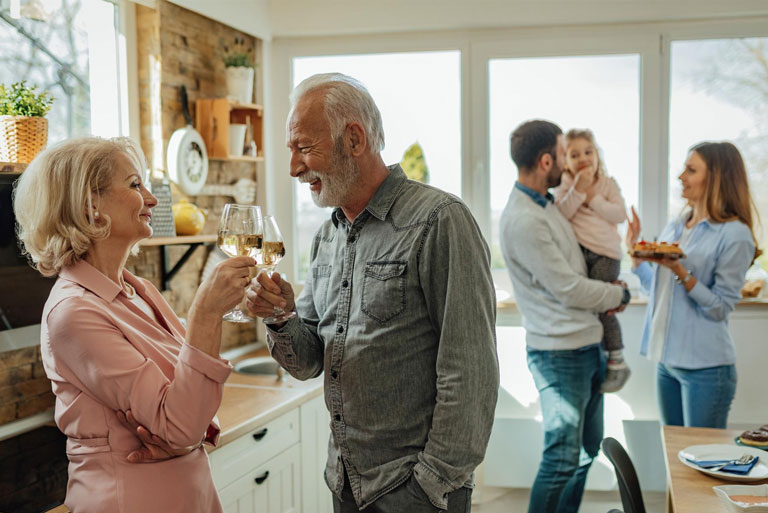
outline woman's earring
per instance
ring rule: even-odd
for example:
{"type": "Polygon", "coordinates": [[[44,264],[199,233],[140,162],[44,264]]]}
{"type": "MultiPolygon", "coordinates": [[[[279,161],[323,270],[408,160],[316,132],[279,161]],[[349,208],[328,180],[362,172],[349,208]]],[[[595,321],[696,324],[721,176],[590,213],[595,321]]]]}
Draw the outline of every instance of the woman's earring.
{"type": "Polygon", "coordinates": [[[99,213],[98,211],[94,211],[94,218],[98,218],[99,217],[99,213]]]}

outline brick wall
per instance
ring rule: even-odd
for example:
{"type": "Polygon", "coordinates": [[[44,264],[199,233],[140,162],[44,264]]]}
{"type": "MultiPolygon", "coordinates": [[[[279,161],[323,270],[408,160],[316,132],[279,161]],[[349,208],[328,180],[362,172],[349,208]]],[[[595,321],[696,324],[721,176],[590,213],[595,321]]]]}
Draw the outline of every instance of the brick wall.
{"type": "MultiPolygon", "coordinates": [[[[141,144],[153,169],[165,169],[165,151],[172,133],[177,129],[186,126],[178,96],[179,86],[184,85],[187,90],[192,118],[195,117],[195,100],[201,98],[226,97],[225,68],[223,62],[224,47],[233,44],[235,37],[244,39],[254,50],[256,56],[256,98],[262,98],[262,75],[258,60],[261,53],[260,41],[232,28],[166,1],[160,0],[156,9],[136,5],[138,41],[141,144]]],[[[171,282],[170,289],[162,293],[180,317],[185,317],[199,284],[202,271],[212,246],[197,249],[171,282]]],[[[261,163],[210,161],[207,184],[231,184],[239,178],[249,178],[256,181],[261,163]]],[[[151,280],[160,288],[160,258],[164,258],[162,248],[145,248],[141,255],[129,261],[128,269],[151,280]]],[[[200,196],[188,198],[209,213],[203,233],[215,233],[224,204],[234,201],[229,197],[212,196],[200,196]]],[[[253,342],[257,336],[253,326],[224,323],[222,351],[253,342]]],[[[186,246],[167,246],[168,263],[171,267],[186,250],[186,246]]],[[[172,186],[174,202],[185,196],[172,186]]]]}
{"type": "Polygon", "coordinates": [[[35,346],[0,353],[0,424],[27,417],[50,408],[54,406],[54,397],[51,391],[50,381],[46,379],[40,356],[39,346],[35,346]]]}
{"type": "MultiPolygon", "coordinates": [[[[174,130],[185,125],[178,98],[178,86],[183,84],[187,87],[194,120],[194,100],[201,97],[224,97],[226,93],[222,58],[224,46],[234,41],[235,36],[242,37],[260,53],[259,41],[231,28],[165,1],[159,0],[157,10],[137,5],[137,41],[139,60],[139,103],[141,130],[141,145],[154,169],[165,169],[165,149],[174,130]]],[[[44,375],[38,346],[0,353],[0,425],[36,414],[52,407],[54,400],[49,381],[44,375]]],[[[163,291],[163,295],[180,317],[185,317],[200,282],[202,272],[212,246],[198,248],[170,283],[170,290],[163,291]]],[[[231,162],[211,162],[207,183],[229,184],[244,176],[256,181],[260,171],[253,163],[231,162]]],[[[166,257],[162,248],[148,247],[127,263],[128,270],[148,279],[161,289],[161,259],[166,257]]],[[[222,351],[254,342],[258,335],[253,324],[234,324],[225,322],[223,328],[222,351]]],[[[215,233],[223,205],[233,200],[226,197],[200,197],[190,199],[209,211],[204,233],[215,233]]],[[[167,264],[170,269],[186,250],[187,246],[167,246],[167,264]]],[[[257,69],[257,99],[261,89],[261,79],[257,69]]],[[[182,194],[175,190],[174,201],[178,201],[182,194]]]]}

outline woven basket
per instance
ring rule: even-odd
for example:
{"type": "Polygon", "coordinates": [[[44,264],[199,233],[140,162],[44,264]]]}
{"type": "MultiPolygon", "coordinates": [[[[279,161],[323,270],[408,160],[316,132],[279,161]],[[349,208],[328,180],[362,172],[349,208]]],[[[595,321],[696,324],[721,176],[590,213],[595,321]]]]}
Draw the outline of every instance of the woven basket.
{"type": "Polygon", "coordinates": [[[25,163],[31,162],[38,153],[46,147],[48,134],[48,119],[41,117],[13,116],[2,115],[0,119],[0,161],[8,162],[25,163]]]}

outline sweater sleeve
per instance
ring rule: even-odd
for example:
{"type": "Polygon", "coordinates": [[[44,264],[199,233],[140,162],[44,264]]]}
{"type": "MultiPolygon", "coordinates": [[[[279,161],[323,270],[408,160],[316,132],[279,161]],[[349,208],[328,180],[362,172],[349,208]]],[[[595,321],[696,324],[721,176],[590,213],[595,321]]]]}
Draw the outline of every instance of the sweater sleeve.
{"type": "Polygon", "coordinates": [[[619,307],[623,296],[623,287],[597,280],[593,280],[576,272],[563,255],[545,220],[530,218],[521,219],[521,223],[513,224],[510,233],[502,234],[515,244],[518,249],[515,253],[515,258],[555,297],[567,306],[597,312],[603,312],[619,307]]]}

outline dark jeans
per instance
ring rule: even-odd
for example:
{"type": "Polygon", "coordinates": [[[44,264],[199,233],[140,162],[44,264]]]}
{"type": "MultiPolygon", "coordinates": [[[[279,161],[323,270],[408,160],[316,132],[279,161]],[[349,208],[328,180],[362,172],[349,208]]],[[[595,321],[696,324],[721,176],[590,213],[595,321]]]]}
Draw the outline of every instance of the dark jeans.
{"type": "MultiPolygon", "coordinates": [[[[582,246],[581,248],[587,265],[588,278],[608,282],[612,282],[618,279],[620,271],[620,261],[609,257],[597,254],[582,246]]],[[[599,319],[603,326],[604,330],[604,334],[602,344],[603,349],[607,351],[622,350],[624,346],[622,340],[622,335],[619,321],[615,315],[607,315],[601,312],[599,319]]]]}
{"type": "Polygon", "coordinates": [[[731,403],[735,395],[737,379],[735,365],[728,365],[692,370],[671,367],[659,362],[657,369],[657,393],[663,424],[692,427],[726,428],[731,403]]]}
{"type": "Polygon", "coordinates": [[[528,365],[540,395],[544,441],[543,457],[531,493],[528,513],[575,513],[579,510],[587,474],[593,460],[597,456],[603,435],[603,395],[599,392],[605,373],[605,357],[599,343],[575,350],[543,351],[528,349],[528,365]]]}
{"type": "MultiPolygon", "coordinates": [[[[449,513],[470,513],[471,507],[471,497],[472,489],[464,487],[459,488],[448,495],[448,510],[440,510],[433,505],[412,474],[404,483],[379,498],[365,509],[365,513],[436,513],[442,511],[449,513]]],[[[348,477],[345,472],[345,485],[342,491],[342,501],[333,494],[333,501],[334,513],[355,513],[359,511],[353,496],[348,477]]]]}

